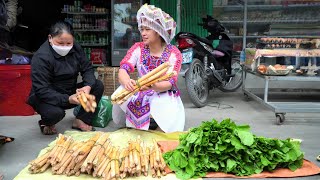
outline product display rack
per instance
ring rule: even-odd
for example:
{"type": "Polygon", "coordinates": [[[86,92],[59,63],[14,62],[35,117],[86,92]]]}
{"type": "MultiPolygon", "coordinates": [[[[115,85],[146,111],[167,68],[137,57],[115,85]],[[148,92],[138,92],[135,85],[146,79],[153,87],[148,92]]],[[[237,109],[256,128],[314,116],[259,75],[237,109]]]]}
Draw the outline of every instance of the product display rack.
{"type": "Polygon", "coordinates": [[[318,10],[320,7],[320,2],[312,1],[296,1],[292,2],[283,0],[274,1],[264,0],[244,0],[242,5],[237,1],[230,0],[216,3],[213,8],[213,16],[219,20],[227,29],[229,32],[229,37],[235,42],[234,50],[239,52],[244,48],[249,47],[251,48],[255,46],[256,40],[257,38],[266,37],[277,37],[300,38],[316,38],[320,36],[320,14],[318,10]],[[292,33],[294,34],[269,33],[273,30],[272,26],[273,24],[290,25],[300,25],[299,29],[303,25],[314,25],[312,29],[315,29],[314,34],[308,34],[308,32],[303,32],[298,34],[292,33]]]}
{"type": "Polygon", "coordinates": [[[109,42],[110,40],[110,8],[106,2],[89,0],[85,1],[75,1],[70,5],[64,5],[61,13],[65,15],[65,21],[72,23],[75,34],[75,39],[83,48],[88,58],[92,63],[94,67],[103,66],[110,64],[110,49],[111,47],[109,42]]]}
{"type": "MultiPolygon", "coordinates": [[[[290,74],[286,76],[268,76],[262,75],[254,71],[250,68],[244,66],[243,77],[243,83],[242,88],[244,95],[247,100],[251,98],[255,100],[264,105],[275,113],[276,120],[276,124],[281,125],[285,120],[285,113],[316,113],[320,112],[320,101],[306,102],[302,99],[296,96],[292,98],[292,96],[286,99],[286,96],[291,94],[285,91],[281,95],[281,100],[276,99],[274,100],[270,100],[269,96],[272,96],[272,93],[270,93],[270,83],[275,81],[282,82],[307,82],[316,83],[320,82],[320,76],[301,76],[294,74],[290,74]],[[255,88],[246,88],[247,78],[248,73],[253,76],[257,77],[264,82],[263,92],[262,94],[255,92],[255,88]]],[[[266,55],[262,54],[256,60],[255,58],[257,64],[260,64],[260,59],[266,55]]],[[[277,56],[281,54],[276,53],[272,56],[277,56]]],[[[287,89],[289,88],[280,87],[279,88],[287,89]]],[[[291,51],[295,51],[294,49],[291,51]]]]}
{"type": "MultiPolygon", "coordinates": [[[[304,38],[315,39],[320,39],[320,14],[318,10],[320,6],[320,2],[314,1],[294,1],[280,0],[276,1],[270,0],[243,0],[241,5],[237,0],[222,0],[219,4],[215,4],[213,12],[215,17],[227,28],[229,36],[234,42],[234,51],[239,52],[246,48],[255,49],[259,42],[259,38],[293,38],[300,39],[304,38]]],[[[254,51],[255,55],[247,54],[251,60],[247,58],[244,66],[243,77],[243,85],[242,89],[246,98],[251,98],[257,101],[274,111],[276,118],[276,123],[281,124],[284,122],[286,113],[298,113],[302,112],[315,113],[320,112],[320,102],[315,99],[309,101],[305,99],[297,98],[298,95],[290,96],[290,87],[288,82],[305,82],[316,83],[320,81],[320,77],[312,75],[297,75],[294,70],[288,76],[266,76],[256,72],[256,68],[260,63],[261,59],[268,62],[278,63],[276,59],[278,57],[286,59],[295,58],[295,68],[299,68],[300,58],[310,58],[308,62],[313,62],[314,66],[319,65],[319,54],[315,53],[310,53],[304,54],[300,51],[306,51],[310,52],[319,51],[319,49],[312,49],[303,50],[294,48],[290,49],[285,49],[271,48],[266,51],[262,50],[254,51]],[[252,76],[254,80],[260,80],[264,82],[263,92],[256,91],[256,87],[248,87],[246,83],[248,83],[248,75],[252,76]],[[270,86],[272,82],[278,82],[279,86],[273,90],[270,86]],[[277,93],[280,93],[281,99],[277,99],[277,93]],[[280,92],[274,93],[275,89],[280,89],[280,92]]],[[[301,91],[298,89],[294,89],[299,95],[303,96],[303,91],[301,86],[301,91]]],[[[315,91],[315,95],[319,95],[318,91],[315,91]]],[[[275,65],[270,63],[266,65],[275,65]]]]}
{"type": "Polygon", "coordinates": [[[76,29],[73,31],[78,32],[107,32],[110,30],[106,29],[76,29]]]}
{"type": "MultiPolygon", "coordinates": [[[[288,36],[283,35],[283,36],[280,37],[287,38],[318,38],[319,36],[303,35],[290,35],[292,36],[286,35],[288,36]]],[[[273,36],[246,36],[247,39],[251,38],[258,39],[256,38],[271,37],[275,37],[273,36]]],[[[229,36],[229,37],[234,39],[239,38],[241,38],[242,40],[243,36],[229,36]]]]}
{"type": "Polygon", "coordinates": [[[108,13],[102,12],[74,12],[66,11],[62,11],[62,13],[73,15],[108,15],[108,13]]]}
{"type": "Polygon", "coordinates": [[[310,82],[319,82],[320,78],[315,76],[311,77],[291,76],[288,77],[284,76],[269,76],[257,75],[257,74],[250,71],[244,71],[244,77],[246,77],[248,72],[249,73],[250,73],[257,77],[261,78],[265,82],[264,87],[264,93],[262,97],[256,94],[245,87],[245,82],[243,85],[243,90],[246,97],[247,98],[251,98],[259,102],[275,112],[276,120],[276,124],[281,125],[285,120],[285,114],[288,113],[316,113],[320,112],[320,102],[305,102],[289,101],[283,102],[275,101],[271,101],[268,99],[269,95],[269,82],[273,81],[277,81],[310,82]]]}

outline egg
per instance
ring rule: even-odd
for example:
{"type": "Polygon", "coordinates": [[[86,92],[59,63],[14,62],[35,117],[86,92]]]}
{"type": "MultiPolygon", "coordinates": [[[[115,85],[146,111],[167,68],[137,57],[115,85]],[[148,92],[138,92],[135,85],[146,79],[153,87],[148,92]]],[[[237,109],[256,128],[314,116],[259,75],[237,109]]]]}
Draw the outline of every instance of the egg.
{"type": "Polygon", "coordinates": [[[259,72],[265,74],[267,70],[267,67],[264,65],[259,65],[257,68],[259,72]]]}
{"type": "Polygon", "coordinates": [[[282,69],[282,66],[279,64],[277,64],[273,66],[276,70],[278,70],[282,69]]]}

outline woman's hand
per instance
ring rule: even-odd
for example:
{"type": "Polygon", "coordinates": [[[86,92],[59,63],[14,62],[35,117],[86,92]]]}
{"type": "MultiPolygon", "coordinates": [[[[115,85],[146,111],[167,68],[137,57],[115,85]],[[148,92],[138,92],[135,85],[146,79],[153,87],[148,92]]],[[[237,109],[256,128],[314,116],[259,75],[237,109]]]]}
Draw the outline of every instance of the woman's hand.
{"type": "Polygon", "coordinates": [[[162,82],[157,82],[152,85],[151,88],[149,85],[149,89],[151,89],[157,92],[163,92],[171,89],[172,88],[172,84],[168,81],[160,81],[162,82]]]}
{"type": "Polygon", "coordinates": [[[77,93],[82,91],[83,92],[87,94],[90,94],[91,88],[90,86],[84,86],[84,87],[77,89],[77,93]]]}
{"type": "Polygon", "coordinates": [[[134,91],[134,87],[136,84],[136,82],[132,79],[130,79],[128,80],[122,84],[126,90],[130,91],[134,91]]]}
{"type": "Polygon", "coordinates": [[[80,103],[77,97],[79,96],[76,94],[72,94],[74,95],[69,96],[69,103],[72,104],[78,104],[76,105],[80,104],[80,103]]]}
{"type": "Polygon", "coordinates": [[[119,82],[126,90],[130,91],[134,91],[134,87],[136,84],[136,82],[132,79],[131,79],[129,75],[125,69],[119,69],[119,75],[118,73],[119,82]]]}
{"type": "Polygon", "coordinates": [[[150,86],[142,86],[140,89],[140,91],[143,91],[152,90],[152,85],[150,86]]]}

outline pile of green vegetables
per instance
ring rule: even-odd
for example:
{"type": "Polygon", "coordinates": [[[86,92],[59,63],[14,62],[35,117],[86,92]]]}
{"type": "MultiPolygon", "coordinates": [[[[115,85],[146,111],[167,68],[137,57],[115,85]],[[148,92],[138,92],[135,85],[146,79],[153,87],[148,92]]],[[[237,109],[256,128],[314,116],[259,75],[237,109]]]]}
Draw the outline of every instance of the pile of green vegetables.
{"type": "Polygon", "coordinates": [[[178,147],[174,150],[168,152],[163,155],[165,161],[171,170],[175,172],[177,177],[181,179],[188,179],[198,177],[204,177],[207,172],[222,172],[234,174],[238,176],[247,176],[260,173],[265,170],[271,171],[279,167],[283,167],[291,169],[293,171],[301,167],[303,162],[304,153],[300,149],[300,142],[292,141],[290,139],[282,140],[255,136],[250,131],[250,126],[246,125],[239,126],[229,119],[225,119],[220,123],[214,119],[210,122],[203,122],[200,127],[194,128],[187,133],[180,136],[178,147]]]}

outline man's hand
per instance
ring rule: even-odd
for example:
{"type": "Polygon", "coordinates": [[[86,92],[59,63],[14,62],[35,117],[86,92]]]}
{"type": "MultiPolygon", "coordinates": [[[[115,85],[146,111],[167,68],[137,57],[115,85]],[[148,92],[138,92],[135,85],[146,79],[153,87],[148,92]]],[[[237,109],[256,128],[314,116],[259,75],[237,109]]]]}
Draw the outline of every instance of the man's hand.
{"type": "Polygon", "coordinates": [[[76,105],[80,104],[80,103],[77,97],[79,96],[76,94],[72,94],[74,95],[69,96],[69,103],[72,104],[78,104],[76,105]]]}

